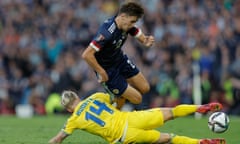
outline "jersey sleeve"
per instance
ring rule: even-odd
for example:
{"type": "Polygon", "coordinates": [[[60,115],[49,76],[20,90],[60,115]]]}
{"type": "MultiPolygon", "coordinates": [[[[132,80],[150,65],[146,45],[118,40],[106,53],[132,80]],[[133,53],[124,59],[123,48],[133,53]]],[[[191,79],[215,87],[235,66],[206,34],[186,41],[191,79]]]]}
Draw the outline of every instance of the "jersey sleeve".
{"type": "Polygon", "coordinates": [[[101,28],[92,41],[91,40],[90,46],[96,50],[97,52],[99,51],[110,41],[111,37],[105,29],[101,28]]]}
{"type": "Polygon", "coordinates": [[[66,123],[65,122],[63,129],[62,127],[62,131],[68,135],[71,135],[76,128],[75,127],[74,121],[71,120],[71,118],[69,118],[66,123]]]}
{"type": "Polygon", "coordinates": [[[128,32],[129,34],[137,38],[138,37],[142,34],[142,30],[139,28],[135,26],[131,28],[128,32]]]}

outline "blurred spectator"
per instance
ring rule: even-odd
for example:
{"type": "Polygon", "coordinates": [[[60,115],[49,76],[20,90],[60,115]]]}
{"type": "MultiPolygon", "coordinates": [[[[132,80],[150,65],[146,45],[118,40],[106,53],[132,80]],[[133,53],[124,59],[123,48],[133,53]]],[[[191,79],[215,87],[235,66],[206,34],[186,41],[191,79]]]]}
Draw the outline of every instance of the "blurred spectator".
{"type": "Polygon", "coordinates": [[[42,97],[41,98],[41,93],[40,93],[36,90],[34,90],[30,96],[29,100],[29,104],[31,104],[33,108],[34,112],[34,114],[39,115],[45,115],[46,113],[45,107],[44,104],[45,103],[42,97]]]}
{"type": "MultiPolygon", "coordinates": [[[[62,112],[63,111],[63,107],[61,105],[61,96],[57,93],[51,93],[48,97],[45,104],[46,113],[49,115],[50,115],[62,112]]],[[[39,112],[38,111],[35,106],[35,112],[39,112]]],[[[40,112],[42,112],[42,108],[41,107],[40,112]]]]}

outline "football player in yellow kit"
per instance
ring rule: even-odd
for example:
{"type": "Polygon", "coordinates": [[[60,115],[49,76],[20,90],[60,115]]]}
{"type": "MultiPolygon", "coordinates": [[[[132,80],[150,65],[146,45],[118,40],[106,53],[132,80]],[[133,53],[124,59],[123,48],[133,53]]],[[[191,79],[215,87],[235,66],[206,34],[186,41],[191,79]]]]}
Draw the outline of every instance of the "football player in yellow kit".
{"type": "Polygon", "coordinates": [[[161,126],[167,121],[175,118],[185,116],[191,114],[195,112],[203,113],[207,113],[209,111],[217,111],[222,109],[222,105],[219,103],[212,103],[204,105],[179,105],[175,107],[171,108],[156,108],[145,110],[140,111],[126,112],[120,111],[110,104],[110,95],[106,93],[95,93],[90,96],[82,101],[79,98],[75,92],[71,91],[65,91],[62,93],[62,97],[61,101],[63,106],[70,112],[72,112],[71,116],[66,123],[63,129],[54,137],[48,143],[53,144],[60,143],[76,129],[81,129],[96,135],[100,136],[110,143],[114,143],[119,142],[126,144],[133,143],[147,143],[170,144],[168,143],[177,144],[226,144],[225,140],[221,138],[209,139],[196,139],[184,136],[179,136],[174,134],[168,133],[162,133],[154,129],[161,126]]]}

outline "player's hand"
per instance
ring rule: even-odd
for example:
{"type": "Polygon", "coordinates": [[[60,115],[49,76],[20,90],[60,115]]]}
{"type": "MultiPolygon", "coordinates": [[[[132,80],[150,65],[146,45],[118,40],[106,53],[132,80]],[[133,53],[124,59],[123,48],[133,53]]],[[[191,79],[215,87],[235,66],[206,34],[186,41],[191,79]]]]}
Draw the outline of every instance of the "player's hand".
{"type": "Polygon", "coordinates": [[[153,36],[145,36],[144,46],[145,45],[147,47],[151,47],[153,44],[155,40],[153,36]]]}
{"type": "Polygon", "coordinates": [[[108,81],[108,76],[106,72],[107,71],[103,71],[99,73],[98,74],[98,82],[101,83],[108,81]]]}

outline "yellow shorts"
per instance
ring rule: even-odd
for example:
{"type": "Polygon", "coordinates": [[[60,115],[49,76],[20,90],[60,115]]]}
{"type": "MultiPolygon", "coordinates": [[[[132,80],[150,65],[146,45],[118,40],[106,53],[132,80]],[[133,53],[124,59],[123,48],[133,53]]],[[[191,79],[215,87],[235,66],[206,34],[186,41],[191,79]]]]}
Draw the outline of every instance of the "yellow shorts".
{"type": "Polygon", "coordinates": [[[158,127],[159,127],[164,124],[163,114],[162,113],[160,109],[161,108],[156,108],[152,109],[143,111],[135,111],[130,113],[128,119],[128,129],[127,129],[125,138],[123,142],[124,144],[133,143],[153,143],[157,141],[160,137],[160,132],[156,130],[153,130],[158,127]]]}

